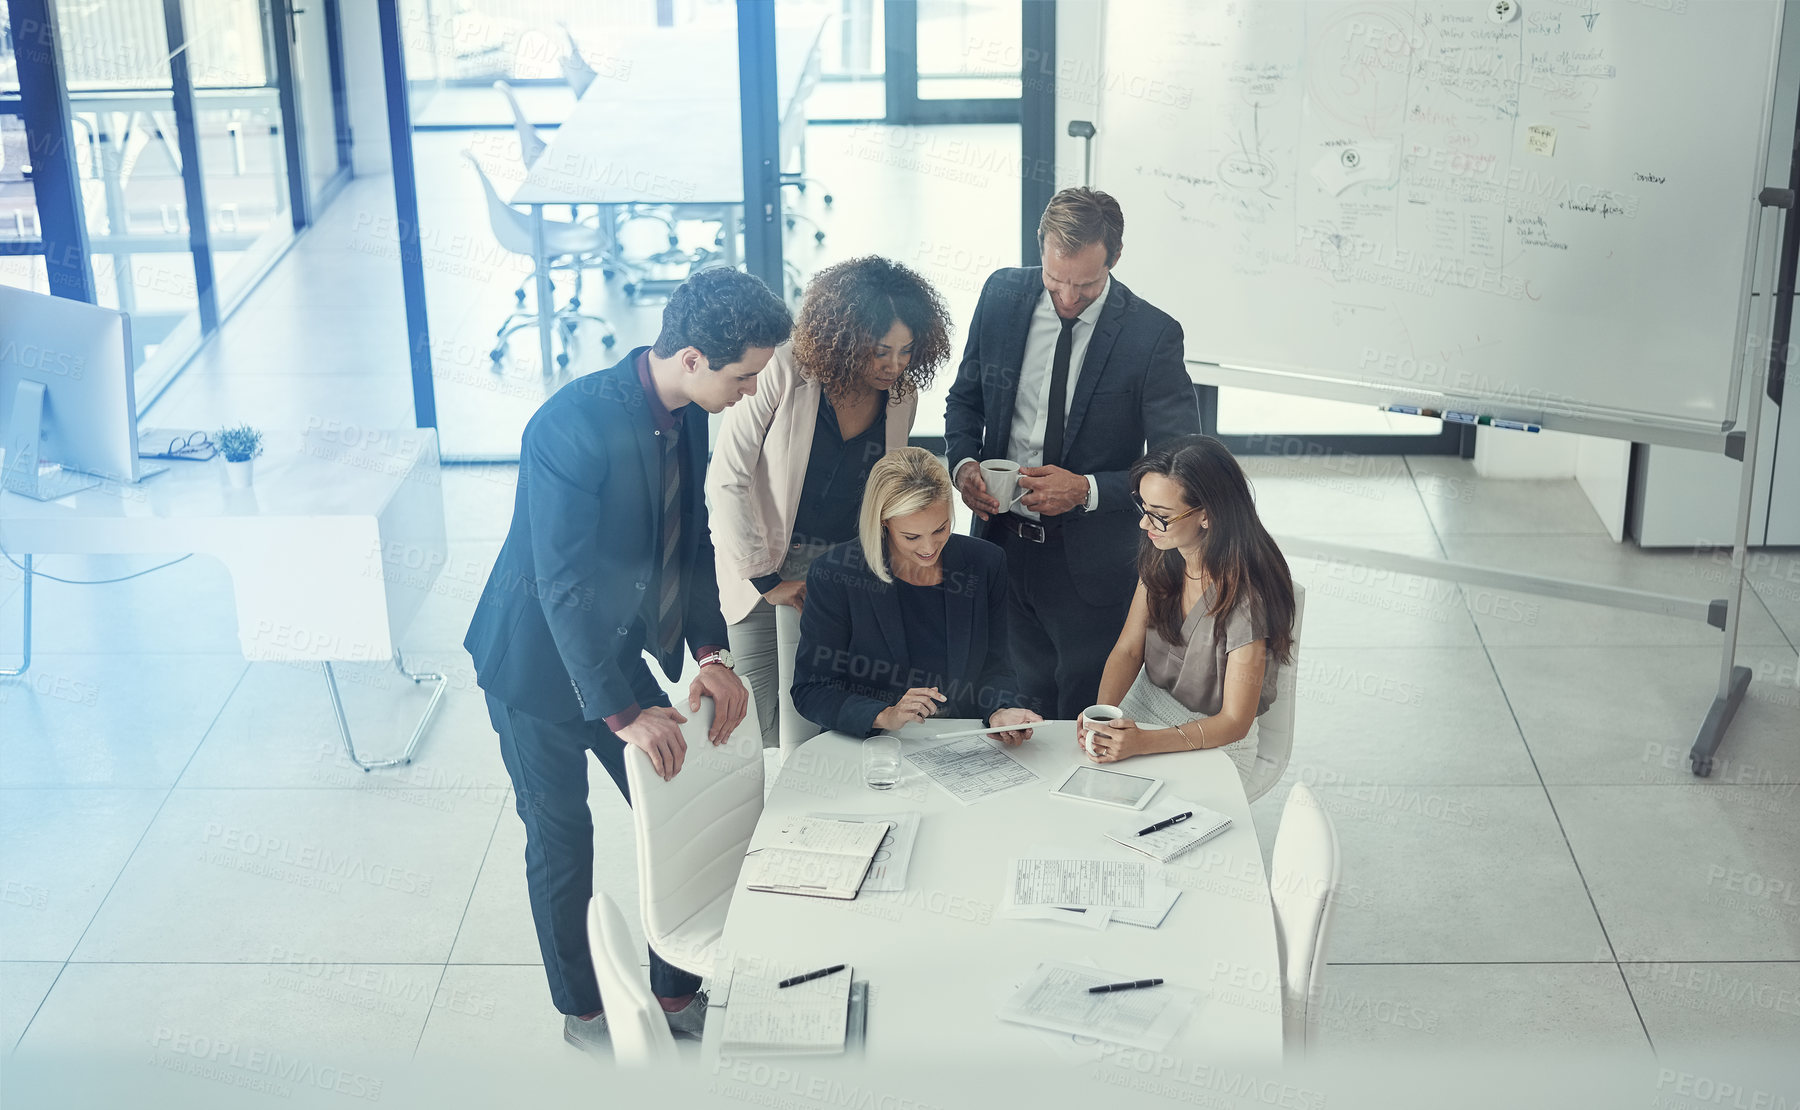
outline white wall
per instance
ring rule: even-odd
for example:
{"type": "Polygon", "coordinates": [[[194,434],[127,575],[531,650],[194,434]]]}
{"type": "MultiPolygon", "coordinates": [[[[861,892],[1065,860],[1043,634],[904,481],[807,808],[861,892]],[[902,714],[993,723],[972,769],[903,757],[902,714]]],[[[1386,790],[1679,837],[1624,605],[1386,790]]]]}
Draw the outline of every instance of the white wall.
{"type": "Polygon", "coordinates": [[[342,42],[352,138],[352,163],[354,176],[382,175],[392,171],[386,117],[386,105],[379,26],[375,4],[366,0],[353,0],[340,6],[342,42]]]}
{"type": "Polygon", "coordinates": [[[1582,437],[1551,431],[1534,433],[1478,427],[1474,467],[1478,475],[1486,478],[1535,479],[1571,478],[1575,476],[1578,441],[1582,437]]]}
{"type": "MultiPolygon", "coordinates": [[[[1056,90],[1056,175],[1058,188],[1081,184],[1087,141],[1069,136],[1066,128],[1071,119],[1094,121],[1098,113],[1099,69],[1103,46],[1102,37],[1104,0],[1061,0],[1057,3],[1055,84],[1056,90]]],[[[1093,141],[1095,162],[1097,166],[1103,139],[1097,136],[1093,141]]],[[[1128,217],[1126,237],[1129,243],[1131,229],[1128,217]]]]}
{"type": "Polygon", "coordinates": [[[1614,541],[1623,541],[1631,444],[1625,441],[1550,431],[1531,433],[1478,427],[1474,468],[1484,478],[1515,479],[1575,479],[1614,541]]]}
{"type": "Polygon", "coordinates": [[[1575,477],[1613,540],[1618,543],[1624,539],[1631,446],[1630,442],[1587,436],[1578,436],[1575,477]]]}

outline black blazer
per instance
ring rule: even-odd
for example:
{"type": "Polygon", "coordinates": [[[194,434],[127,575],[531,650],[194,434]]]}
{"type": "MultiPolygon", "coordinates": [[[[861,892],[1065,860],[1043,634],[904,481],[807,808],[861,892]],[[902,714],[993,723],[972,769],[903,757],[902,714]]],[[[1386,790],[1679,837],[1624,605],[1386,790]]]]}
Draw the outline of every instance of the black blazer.
{"type": "MultiPolygon", "coordinates": [[[[1061,516],[1071,572],[1081,598],[1099,606],[1129,596],[1134,588],[1139,518],[1130,500],[1129,469],[1148,449],[1200,430],[1198,406],[1192,381],[1185,367],[1182,328],[1172,317],[1136,295],[1115,277],[1086,351],[1067,412],[1062,467],[1079,474],[1093,474],[1099,491],[1096,511],[1077,509],[1061,516]]],[[[947,458],[953,467],[964,459],[1006,458],[1030,319],[1040,296],[1045,296],[1041,267],[1001,269],[989,277],[980,296],[958,374],[948,394],[946,417],[947,458]]],[[[974,534],[986,537],[995,525],[976,520],[974,534]]]]}
{"type": "MultiPolygon", "coordinates": [[[[897,586],[878,579],[864,558],[859,540],[832,547],[811,565],[791,693],[797,711],[818,725],[857,736],[873,734],[878,713],[897,702],[909,687],[908,653],[897,586]]],[[[1004,554],[992,543],[952,534],[942,554],[948,614],[949,675],[940,716],[986,718],[997,709],[1011,706],[1034,707],[1021,700],[1009,655],[1006,620],[1007,584],[1004,554]]]]}
{"type": "MultiPolygon", "coordinates": [[[[640,347],[611,368],[577,378],[560,389],[538,409],[524,430],[513,519],[463,644],[473,657],[479,685],[502,702],[550,721],[603,718],[637,705],[668,704],[642,657],[646,642],[655,650],[654,612],[647,612],[646,600],[659,597],[657,548],[663,527],[662,439],[655,432],[635,366],[640,347]]],[[[726,644],[726,623],[721,615],[703,489],[708,443],[708,414],[691,402],[677,411],[682,451],[680,566],[685,641],[692,648],[726,644]]],[[[672,682],[680,676],[684,661],[679,649],[658,660],[672,682]]]]}

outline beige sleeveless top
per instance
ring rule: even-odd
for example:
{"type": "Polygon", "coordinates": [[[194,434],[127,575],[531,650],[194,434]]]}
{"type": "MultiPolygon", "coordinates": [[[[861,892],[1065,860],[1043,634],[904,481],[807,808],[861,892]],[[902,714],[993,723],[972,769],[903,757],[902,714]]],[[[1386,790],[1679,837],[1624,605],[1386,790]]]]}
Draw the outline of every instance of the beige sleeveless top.
{"type": "MultiPolygon", "coordinates": [[[[1186,643],[1180,646],[1168,644],[1152,623],[1145,633],[1144,671],[1147,678],[1196,714],[1211,716],[1222,711],[1227,660],[1230,651],[1267,637],[1260,607],[1240,602],[1225,619],[1223,637],[1214,637],[1218,622],[1206,614],[1216,598],[1216,589],[1209,587],[1204,597],[1190,610],[1183,624],[1186,643]]],[[[1278,667],[1270,663],[1265,665],[1256,715],[1265,713],[1274,700],[1278,667]]]]}

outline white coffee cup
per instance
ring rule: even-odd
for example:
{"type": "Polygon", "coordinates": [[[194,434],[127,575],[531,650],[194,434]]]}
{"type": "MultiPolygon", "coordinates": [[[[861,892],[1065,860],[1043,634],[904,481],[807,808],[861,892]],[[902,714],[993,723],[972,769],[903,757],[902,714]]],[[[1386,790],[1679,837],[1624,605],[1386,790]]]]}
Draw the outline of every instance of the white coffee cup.
{"type": "MultiPolygon", "coordinates": [[[[1124,715],[1121,707],[1105,704],[1095,704],[1082,711],[1081,718],[1090,723],[1103,723],[1122,719],[1124,715]]],[[[1078,741],[1084,750],[1092,754],[1092,735],[1078,720],[1077,725],[1078,741]]]]}
{"type": "Polygon", "coordinates": [[[1020,466],[1017,462],[1003,459],[981,461],[979,465],[981,473],[989,494],[999,502],[1002,512],[1011,509],[1017,497],[1020,466]]]}

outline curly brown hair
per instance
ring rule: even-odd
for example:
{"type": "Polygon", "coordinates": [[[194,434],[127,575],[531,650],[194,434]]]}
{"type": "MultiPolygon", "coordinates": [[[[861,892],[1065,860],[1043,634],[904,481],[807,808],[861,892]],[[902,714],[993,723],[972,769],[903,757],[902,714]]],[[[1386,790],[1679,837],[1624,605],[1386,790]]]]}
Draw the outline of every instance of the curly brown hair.
{"type": "Polygon", "coordinates": [[[862,372],[876,346],[897,319],[906,324],[913,334],[912,354],[905,372],[891,389],[892,402],[929,387],[936,370],[951,354],[948,311],[940,295],[922,276],[902,264],[873,255],[841,262],[817,273],[808,286],[794,332],[792,350],[798,370],[806,379],[819,383],[830,397],[843,397],[862,381],[862,372]]]}

